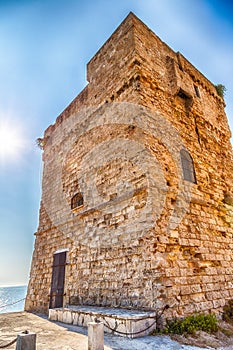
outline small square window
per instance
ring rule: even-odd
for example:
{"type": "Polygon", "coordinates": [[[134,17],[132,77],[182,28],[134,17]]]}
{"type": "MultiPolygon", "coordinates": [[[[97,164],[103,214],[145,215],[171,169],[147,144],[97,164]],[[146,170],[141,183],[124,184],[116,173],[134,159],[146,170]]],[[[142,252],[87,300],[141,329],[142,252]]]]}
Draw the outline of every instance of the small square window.
{"type": "Polygon", "coordinates": [[[71,200],[71,209],[74,209],[82,206],[83,204],[83,197],[81,193],[78,193],[74,195],[71,200]]]}
{"type": "Polygon", "coordinates": [[[178,93],[178,96],[183,99],[185,100],[189,100],[191,96],[188,95],[184,90],[180,89],[178,93]]]}

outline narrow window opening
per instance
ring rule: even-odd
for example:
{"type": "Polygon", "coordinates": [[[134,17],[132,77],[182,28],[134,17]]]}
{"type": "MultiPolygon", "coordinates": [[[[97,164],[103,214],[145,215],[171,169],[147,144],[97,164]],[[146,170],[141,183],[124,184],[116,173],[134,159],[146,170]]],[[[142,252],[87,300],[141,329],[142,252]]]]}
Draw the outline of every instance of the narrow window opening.
{"type": "Polygon", "coordinates": [[[194,168],[193,160],[189,152],[184,149],[183,148],[180,152],[181,162],[182,167],[183,175],[184,180],[194,183],[196,183],[195,169],[194,168]]]}
{"type": "Polygon", "coordinates": [[[196,95],[196,96],[200,98],[200,93],[198,87],[195,85],[194,84],[194,88],[196,95]]]}
{"type": "Polygon", "coordinates": [[[72,197],[71,202],[71,209],[74,209],[79,207],[83,205],[83,197],[81,193],[77,193],[72,197]]]}

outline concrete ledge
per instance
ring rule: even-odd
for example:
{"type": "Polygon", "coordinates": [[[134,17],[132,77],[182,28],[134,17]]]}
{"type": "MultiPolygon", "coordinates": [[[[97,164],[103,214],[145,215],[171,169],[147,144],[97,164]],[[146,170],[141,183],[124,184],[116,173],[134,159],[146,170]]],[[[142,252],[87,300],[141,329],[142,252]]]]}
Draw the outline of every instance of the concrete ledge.
{"type": "Polygon", "coordinates": [[[73,306],[71,305],[65,308],[51,309],[49,311],[49,319],[53,321],[59,321],[64,323],[87,327],[88,323],[97,321],[103,322],[104,326],[104,331],[110,333],[131,338],[141,337],[149,334],[156,326],[156,313],[153,311],[147,311],[131,310],[115,308],[96,307],[88,306],[73,306]]]}

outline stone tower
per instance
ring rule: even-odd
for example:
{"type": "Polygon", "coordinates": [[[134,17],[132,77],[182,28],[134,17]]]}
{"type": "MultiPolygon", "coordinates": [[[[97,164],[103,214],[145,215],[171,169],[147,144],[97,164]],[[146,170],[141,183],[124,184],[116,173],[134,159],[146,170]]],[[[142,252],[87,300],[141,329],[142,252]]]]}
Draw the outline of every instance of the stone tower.
{"type": "Polygon", "coordinates": [[[60,307],[70,304],[92,305],[161,310],[165,305],[169,305],[166,316],[188,315],[200,311],[218,312],[233,295],[233,243],[232,150],[230,142],[230,133],[224,109],[224,99],[217,94],[215,86],[205,77],[179,52],[175,52],[163,42],[144,24],[131,12],[87,65],[87,86],[58,117],[54,125],[49,126],[42,141],[44,166],[39,225],[36,238],[25,310],[47,312],[49,308],[60,307]]]}

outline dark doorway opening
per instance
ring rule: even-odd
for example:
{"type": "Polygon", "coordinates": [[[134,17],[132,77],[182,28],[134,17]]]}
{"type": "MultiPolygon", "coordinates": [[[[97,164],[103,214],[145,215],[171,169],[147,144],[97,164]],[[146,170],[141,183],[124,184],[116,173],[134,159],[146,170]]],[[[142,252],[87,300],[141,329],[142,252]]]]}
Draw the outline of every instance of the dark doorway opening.
{"type": "Polygon", "coordinates": [[[53,262],[52,279],[51,284],[50,301],[49,308],[56,308],[63,307],[64,286],[65,278],[65,274],[66,256],[67,252],[65,250],[64,252],[56,253],[54,255],[53,262]]]}

